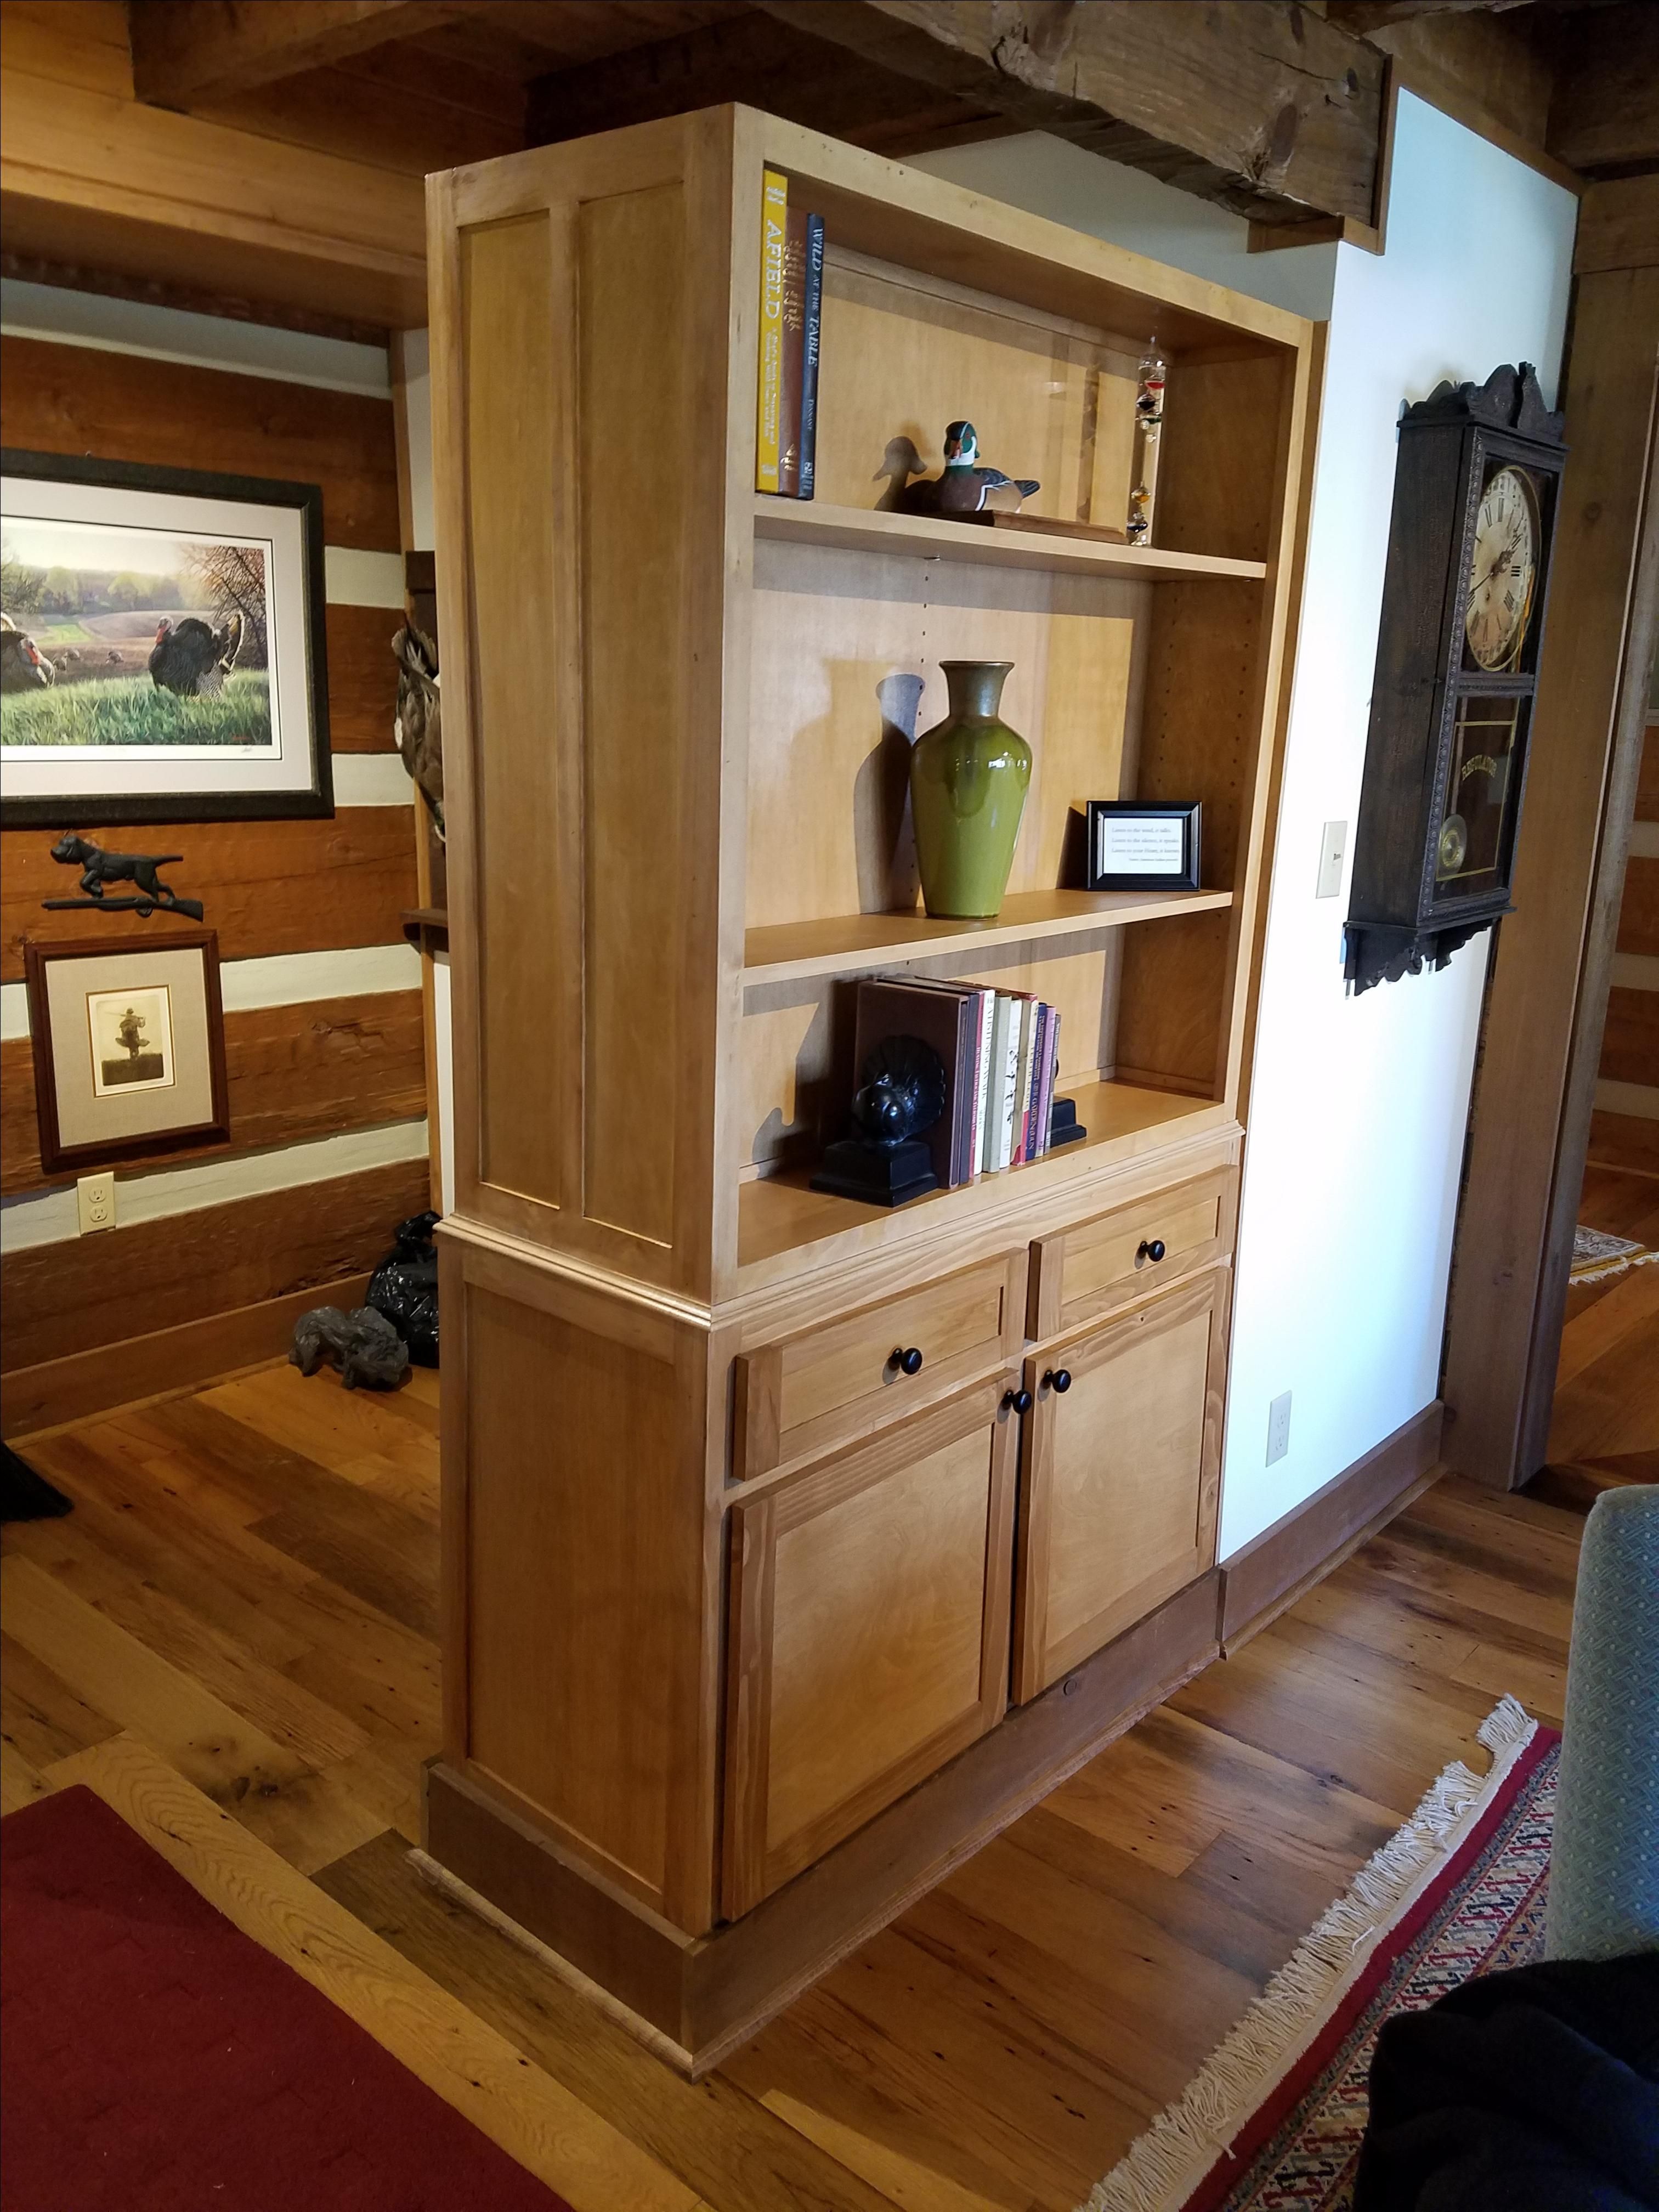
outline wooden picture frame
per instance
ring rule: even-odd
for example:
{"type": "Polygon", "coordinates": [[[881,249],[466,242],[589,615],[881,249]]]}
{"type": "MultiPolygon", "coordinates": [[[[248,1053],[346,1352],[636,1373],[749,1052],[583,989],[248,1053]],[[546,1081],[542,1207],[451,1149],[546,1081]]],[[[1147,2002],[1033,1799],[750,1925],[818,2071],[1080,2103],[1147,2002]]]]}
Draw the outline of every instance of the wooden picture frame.
{"type": "Polygon", "coordinates": [[[48,1176],[75,1174],[171,1151],[228,1141],[230,1131],[223,1021],[216,933],[210,930],[173,930],[144,944],[125,936],[46,942],[26,940],[23,946],[41,1162],[48,1176]],[[133,1069],[145,1072],[131,1075],[116,1054],[118,1043],[133,1069]]]}
{"type": "Polygon", "coordinates": [[[1091,891],[1167,890],[1195,891],[1201,888],[1201,807],[1200,802],[1114,801],[1091,800],[1086,803],[1085,888],[1091,891]]]}
{"type": "Polygon", "coordinates": [[[332,816],[321,488],[307,484],[10,448],[0,450],[0,517],[5,524],[3,684],[0,685],[0,823],[12,828],[332,816]]]}

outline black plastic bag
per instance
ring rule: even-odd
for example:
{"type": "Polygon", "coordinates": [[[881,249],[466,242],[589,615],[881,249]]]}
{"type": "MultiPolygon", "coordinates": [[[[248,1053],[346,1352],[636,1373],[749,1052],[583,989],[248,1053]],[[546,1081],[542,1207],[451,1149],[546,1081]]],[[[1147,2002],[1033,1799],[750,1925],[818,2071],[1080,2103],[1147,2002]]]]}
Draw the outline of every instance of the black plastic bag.
{"type": "Polygon", "coordinates": [[[429,1210],[404,1219],[398,1227],[394,1250],[379,1265],[370,1278],[365,1302],[396,1326],[415,1364],[435,1367],[439,1364],[439,1320],[437,1256],[432,1234],[441,1216],[429,1210]]]}

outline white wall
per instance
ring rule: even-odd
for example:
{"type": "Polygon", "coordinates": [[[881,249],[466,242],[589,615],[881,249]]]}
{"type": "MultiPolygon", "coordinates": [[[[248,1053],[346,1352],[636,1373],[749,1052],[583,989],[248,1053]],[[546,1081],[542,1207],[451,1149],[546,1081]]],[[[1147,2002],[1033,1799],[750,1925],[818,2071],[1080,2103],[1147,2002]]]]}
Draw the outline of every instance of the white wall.
{"type": "Polygon", "coordinates": [[[1446,377],[1482,379],[1499,362],[1534,361],[1552,401],[1560,364],[1576,212],[1572,196],[1411,95],[1401,94],[1384,256],[1342,246],[1246,257],[1218,215],[1141,177],[1050,141],[1007,141],[929,157],[919,165],[1304,313],[1329,313],[1328,350],[1300,629],[1267,933],[1240,1229],[1220,1544],[1231,1554],[1436,1397],[1449,1264],[1487,942],[1480,938],[1443,971],[1346,997],[1340,935],[1346,900],[1314,898],[1322,824],[1357,818],[1394,481],[1398,411],[1446,377]],[[1288,1456],[1265,1465],[1268,1405],[1284,1389],[1294,1394],[1288,1456]],[[1328,261],[1328,308],[1317,304],[1328,261]],[[1156,196],[1183,202],[1179,220],[1156,196]]]}

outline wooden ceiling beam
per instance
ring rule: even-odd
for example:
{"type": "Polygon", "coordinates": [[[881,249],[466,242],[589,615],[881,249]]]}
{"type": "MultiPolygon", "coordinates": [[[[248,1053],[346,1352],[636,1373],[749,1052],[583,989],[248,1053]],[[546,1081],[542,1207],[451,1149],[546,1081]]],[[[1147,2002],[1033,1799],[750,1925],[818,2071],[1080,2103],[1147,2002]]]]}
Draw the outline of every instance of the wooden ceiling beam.
{"type": "Polygon", "coordinates": [[[413,36],[466,12],[464,0],[130,0],[129,17],[135,88],[140,100],[176,109],[235,94],[398,39],[413,36]]]}
{"type": "Polygon", "coordinates": [[[1576,15],[1556,27],[1554,86],[1549,106],[1547,144],[1551,154],[1578,172],[1598,176],[1627,174],[1659,165],[1659,10],[1647,0],[1607,7],[1589,17],[1576,15]]]}
{"type": "Polygon", "coordinates": [[[1358,36],[1426,15],[1480,12],[1503,13],[1532,4],[1532,0],[1327,0],[1326,18],[1358,36]]]}
{"type": "Polygon", "coordinates": [[[1310,214],[1372,222],[1383,118],[1384,58],[1376,48],[1291,0],[1096,0],[1082,8],[1045,0],[759,0],[768,14],[955,99],[1003,113],[1021,128],[1050,132],[1265,222],[1304,221],[1310,214]]]}
{"type": "Polygon", "coordinates": [[[943,144],[1004,135],[1018,127],[992,108],[958,99],[910,77],[879,68],[850,48],[817,38],[788,21],[754,9],[740,16],[586,64],[550,72],[530,87],[526,127],[527,143],[550,143],[729,102],[744,102],[810,128],[898,158],[943,144]]]}

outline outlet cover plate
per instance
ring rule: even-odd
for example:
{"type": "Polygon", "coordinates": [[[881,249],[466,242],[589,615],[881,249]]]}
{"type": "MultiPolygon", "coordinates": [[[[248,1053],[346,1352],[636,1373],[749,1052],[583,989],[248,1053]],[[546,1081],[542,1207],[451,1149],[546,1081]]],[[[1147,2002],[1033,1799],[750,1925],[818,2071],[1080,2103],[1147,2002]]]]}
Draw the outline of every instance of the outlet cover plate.
{"type": "Polygon", "coordinates": [[[1316,897],[1322,899],[1338,896],[1341,891],[1348,826],[1346,821],[1326,822],[1322,829],[1316,897]]]}
{"type": "Polygon", "coordinates": [[[115,1174],[111,1170],[79,1178],[76,1184],[78,1228],[82,1235],[112,1229],[116,1225],[115,1174]]]}
{"type": "Polygon", "coordinates": [[[1284,1458],[1288,1454],[1292,1393],[1285,1391],[1270,1403],[1266,1463],[1270,1465],[1284,1458]]]}

